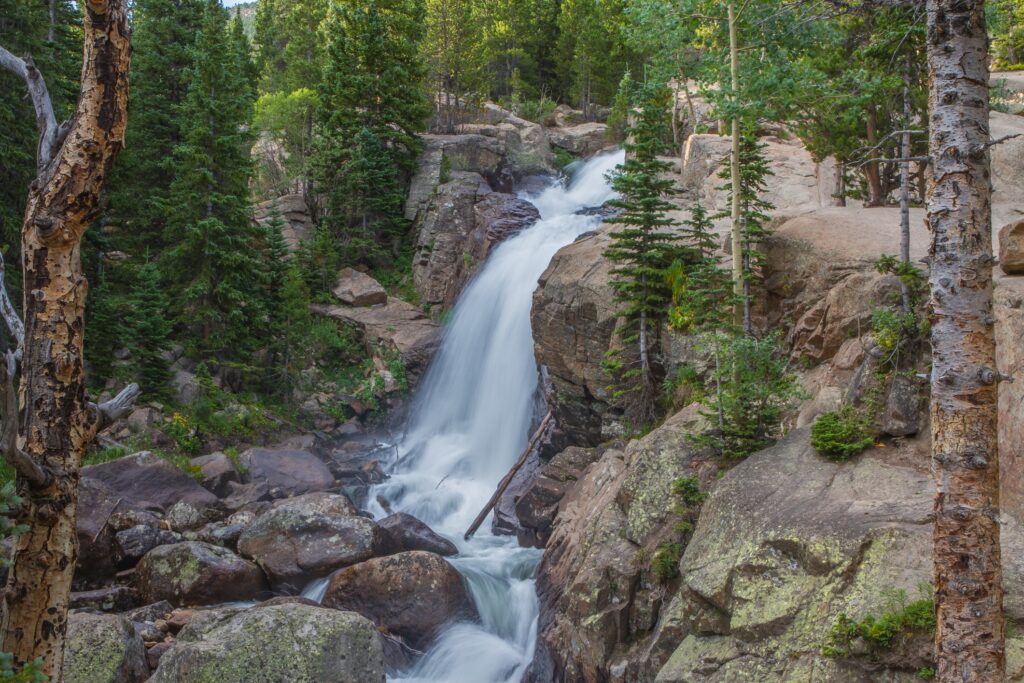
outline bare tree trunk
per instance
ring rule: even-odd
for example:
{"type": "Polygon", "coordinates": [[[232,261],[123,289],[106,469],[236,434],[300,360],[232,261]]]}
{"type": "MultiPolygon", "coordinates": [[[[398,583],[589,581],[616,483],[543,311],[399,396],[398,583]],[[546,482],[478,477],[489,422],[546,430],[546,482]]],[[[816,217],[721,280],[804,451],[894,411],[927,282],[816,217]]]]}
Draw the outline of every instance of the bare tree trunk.
{"type": "Polygon", "coordinates": [[[1007,31],[1008,35],[1007,58],[1011,64],[1017,64],[1017,59],[1015,41],[1015,4],[1014,0],[1007,0],[1007,31]]]}
{"type": "Polygon", "coordinates": [[[945,683],[1003,681],[1005,639],[1002,600],[999,512],[999,476],[997,438],[997,381],[992,304],[992,255],[987,44],[984,0],[929,0],[927,42],[930,79],[929,87],[931,179],[927,208],[932,235],[930,279],[933,365],[931,399],[933,470],[937,487],[934,505],[934,580],[937,620],[936,647],[938,680],[945,683]]]}
{"type": "MultiPolygon", "coordinates": [[[[733,314],[735,325],[742,326],[744,313],[744,273],[742,229],[740,223],[740,200],[741,188],[740,165],[740,129],[739,118],[734,116],[731,123],[732,141],[730,163],[732,190],[731,220],[732,226],[731,244],[732,248],[732,269],[734,294],[737,298],[733,314]]],[[[734,2],[730,2],[728,8],[732,89],[734,99],[739,97],[737,32],[734,2]]]]}
{"type": "MultiPolygon", "coordinates": [[[[910,127],[912,112],[909,88],[909,81],[911,74],[909,55],[904,70],[905,85],[903,91],[903,122],[904,131],[901,136],[901,147],[899,168],[900,172],[900,258],[903,263],[910,263],[910,174],[910,127]]],[[[910,313],[910,293],[908,285],[901,281],[901,300],[903,312],[910,313]]]]}
{"type": "MultiPolygon", "coordinates": [[[[81,89],[77,110],[68,123],[59,127],[48,155],[41,144],[39,175],[30,187],[22,234],[25,324],[21,395],[22,411],[17,449],[27,454],[47,475],[44,483],[30,481],[19,469],[19,491],[26,501],[18,519],[30,528],[15,540],[14,562],[9,573],[3,615],[3,650],[12,652],[17,667],[40,656],[44,659],[43,672],[55,683],[62,681],[63,651],[71,582],[77,555],[76,524],[79,472],[83,452],[105,419],[104,411],[86,402],[83,357],[84,307],[88,287],[80,262],[80,242],[89,223],[96,218],[100,194],[115,157],[122,147],[126,118],[130,52],[126,0],[87,0],[84,4],[84,53],[81,89]]],[[[41,140],[47,136],[41,125],[41,140]]]]}
{"type": "MultiPolygon", "coordinates": [[[[879,165],[877,161],[872,161],[864,164],[864,171],[868,186],[868,206],[875,207],[883,205],[885,199],[883,195],[879,165]]],[[[866,122],[867,143],[873,148],[878,144],[876,111],[873,106],[869,110],[866,122]]]]}

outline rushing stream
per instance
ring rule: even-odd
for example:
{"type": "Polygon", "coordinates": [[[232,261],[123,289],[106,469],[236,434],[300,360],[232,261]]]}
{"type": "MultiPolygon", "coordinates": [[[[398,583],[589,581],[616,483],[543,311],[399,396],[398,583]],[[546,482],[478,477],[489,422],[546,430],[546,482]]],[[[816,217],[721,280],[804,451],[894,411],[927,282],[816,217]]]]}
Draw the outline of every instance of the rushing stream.
{"type": "MultiPolygon", "coordinates": [[[[489,520],[468,543],[462,536],[525,446],[537,408],[537,374],[530,321],[532,295],[538,280],[557,250],[597,225],[600,218],[575,214],[580,209],[599,206],[613,196],[605,175],[623,159],[622,152],[603,155],[580,166],[567,187],[559,183],[528,199],[540,210],[541,220],[496,248],[457,302],[437,355],[422,382],[391,478],[370,492],[371,512],[383,516],[375,501],[381,495],[394,509],[411,513],[457,544],[461,553],[450,561],[466,579],[480,614],[480,623],[453,623],[412,670],[391,681],[395,683],[517,683],[532,659],[537,626],[538,608],[533,576],[541,551],[519,548],[514,538],[491,535],[489,520]]],[[[319,583],[307,589],[307,596],[322,597],[319,583]]]]}

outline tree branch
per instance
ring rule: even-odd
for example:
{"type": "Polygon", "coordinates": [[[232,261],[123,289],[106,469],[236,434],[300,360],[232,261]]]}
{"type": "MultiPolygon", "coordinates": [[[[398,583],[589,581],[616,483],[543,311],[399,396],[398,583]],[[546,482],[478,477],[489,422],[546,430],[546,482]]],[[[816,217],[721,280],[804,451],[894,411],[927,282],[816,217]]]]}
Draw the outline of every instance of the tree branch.
{"type": "Polygon", "coordinates": [[[6,285],[5,276],[5,263],[1,252],[0,255],[0,314],[16,341],[16,355],[20,357],[21,353],[21,348],[23,344],[25,331],[24,325],[11,301],[6,285]]]}
{"type": "Polygon", "coordinates": [[[0,383],[0,403],[3,411],[2,420],[2,431],[0,431],[0,454],[19,474],[33,486],[37,488],[45,487],[51,480],[51,475],[36,461],[17,447],[18,421],[17,397],[14,387],[14,378],[16,373],[17,359],[14,352],[6,351],[2,371],[3,377],[0,383]]]}
{"type": "Polygon", "coordinates": [[[93,411],[97,417],[97,431],[101,431],[114,422],[128,414],[133,408],[135,402],[142,392],[138,384],[132,383],[127,386],[113,398],[101,404],[89,403],[89,409],[93,411]]]}
{"type": "Polygon", "coordinates": [[[51,98],[42,74],[36,67],[30,55],[26,55],[23,59],[17,57],[0,45],[0,66],[10,71],[25,81],[35,110],[39,137],[37,152],[37,169],[40,173],[49,164],[57,147],[56,141],[58,129],[51,98]]]}

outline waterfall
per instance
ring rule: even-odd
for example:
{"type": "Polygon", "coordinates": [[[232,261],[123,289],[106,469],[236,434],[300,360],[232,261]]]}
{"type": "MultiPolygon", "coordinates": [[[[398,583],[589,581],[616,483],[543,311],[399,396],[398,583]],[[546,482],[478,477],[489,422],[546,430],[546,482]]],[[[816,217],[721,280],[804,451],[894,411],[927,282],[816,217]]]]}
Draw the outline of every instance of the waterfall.
{"type": "Polygon", "coordinates": [[[412,670],[392,681],[398,683],[517,683],[532,659],[537,625],[538,607],[533,578],[540,551],[518,547],[514,538],[491,535],[487,521],[471,542],[463,541],[463,534],[526,445],[537,405],[537,374],[530,321],[531,300],[539,278],[558,249],[600,224],[598,217],[575,214],[582,208],[599,206],[614,196],[605,175],[623,160],[622,152],[604,154],[578,167],[569,185],[555,184],[529,199],[538,208],[542,219],[497,247],[456,303],[438,353],[420,386],[391,477],[370,493],[371,512],[385,514],[376,502],[378,496],[388,500],[393,509],[413,514],[456,543],[460,552],[451,562],[464,575],[481,617],[478,623],[453,623],[412,670]]]}

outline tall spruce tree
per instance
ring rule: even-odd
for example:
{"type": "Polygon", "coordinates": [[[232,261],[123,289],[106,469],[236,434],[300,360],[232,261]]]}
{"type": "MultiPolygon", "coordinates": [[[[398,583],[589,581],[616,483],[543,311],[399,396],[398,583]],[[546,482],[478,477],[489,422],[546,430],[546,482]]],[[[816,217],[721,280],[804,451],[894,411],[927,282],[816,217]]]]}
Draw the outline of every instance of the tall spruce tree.
{"type": "Polygon", "coordinates": [[[669,319],[673,328],[686,332],[703,333],[720,331],[727,327],[727,308],[730,295],[731,278],[717,254],[717,236],[714,231],[714,225],[706,209],[698,202],[692,207],[689,217],[682,222],[679,232],[685,250],[681,258],[672,265],[669,275],[673,290],[673,303],[669,319]]]}
{"type": "Polygon", "coordinates": [[[216,0],[207,0],[194,50],[193,66],[188,70],[188,93],[181,109],[182,144],[174,151],[174,167],[178,170],[170,189],[170,212],[165,238],[170,247],[163,255],[161,272],[176,291],[175,314],[192,347],[201,357],[246,363],[261,340],[255,334],[264,315],[259,297],[252,294],[260,289],[261,276],[256,230],[252,222],[248,196],[251,136],[247,129],[252,110],[252,92],[227,29],[227,13],[216,0]]]}
{"type": "Polygon", "coordinates": [[[667,89],[647,84],[640,90],[638,106],[634,113],[634,122],[627,131],[626,160],[612,178],[612,187],[622,196],[610,204],[623,210],[623,214],[605,221],[617,227],[610,235],[612,240],[604,255],[614,263],[611,285],[622,308],[620,313],[624,321],[617,330],[623,346],[605,366],[619,381],[618,395],[625,400],[627,413],[637,424],[646,424],[656,416],[656,371],[654,355],[657,349],[660,324],[665,318],[673,294],[667,275],[672,263],[686,256],[679,244],[680,235],[667,229],[678,224],[667,214],[676,207],[666,199],[676,191],[673,181],[665,176],[671,165],[659,157],[667,131],[667,89]]]}
{"type": "Polygon", "coordinates": [[[320,93],[319,119],[321,135],[314,156],[316,175],[328,197],[324,221],[345,248],[346,261],[370,259],[375,265],[385,265],[400,252],[400,240],[407,226],[400,210],[405,178],[413,171],[420,144],[416,134],[423,129],[431,106],[422,88],[425,73],[418,49],[424,33],[424,8],[421,0],[372,0],[365,2],[346,0],[335,5],[326,23],[328,60],[320,93]]]}
{"type": "Polygon", "coordinates": [[[182,108],[188,91],[194,44],[204,15],[203,0],[136,0],[133,6],[133,57],[131,67],[130,111],[124,151],[116,163],[110,189],[110,208],[105,221],[115,227],[112,246],[133,256],[141,256],[147,252],[156,256],[163,250],[167,220],[171,210],[170,189],[175,176],[175,151],[183,141],[182,108]]]}
{"type": "Polygon", "coordinates": [[[169,364],[163,353],[169,348],[172,325],[168,315],[169,302],[161,282],[160,273],[154,261],[147,261],[137,272],[135,282],[129,295],[126,313],[126,338],[131,354],[130,366],[134,377],[147,396],[158,399],[167,397],[170,377],[169,364]]]}

